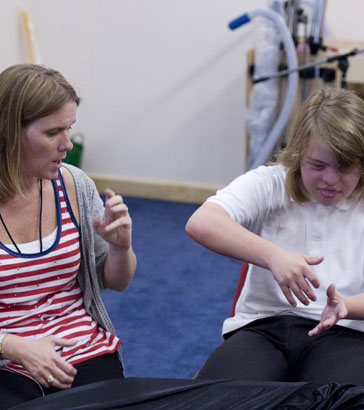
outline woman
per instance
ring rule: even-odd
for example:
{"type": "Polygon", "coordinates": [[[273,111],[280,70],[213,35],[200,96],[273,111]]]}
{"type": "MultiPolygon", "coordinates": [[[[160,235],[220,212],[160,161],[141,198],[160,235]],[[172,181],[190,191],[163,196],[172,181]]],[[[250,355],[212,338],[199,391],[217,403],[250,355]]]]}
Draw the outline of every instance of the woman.
{"type": "Polygon", "coordinates": [[[93,182],[78,168],[61,163],[71,148],[70,131],[76,120],[76,111],[80,100],[75,91],[59,72],[41,65],[13,65],[0,73],[0,350],[0,408],[8,408],[16,404],[59,390],[94,382],[124,376],[119,349],[121,341],[117,338],[99,293],[106,288],[122,291],[130,282],[135,272],[136,262],[131,240],[132,223],[126,206],[121,198],[109,189],[105,191],[105,209],[93,182]]]}
{"type": "Polygon", "coordinates": [[[200,243],[218,253],[249,262],[250,266],[245,284],[236,306],[235,315],[224,322],[223,331],[225,341],[211,356],[199,373],[198,378],[236,378],[245,380],[329,382],[364,384],[362,369],[364,365],[364,321],[351,319],[364,319],[364,308],[359,308],[363,295],[357,295],[364,290],[364,143],[364,101],[352,92],[339,89],[318,90],[306,100],[298,115],[286,148],[281,154],[277,165],[263,166],[248,172],[210,198],[190,219],[187,225],[187,232],[200,243]],[[321,313],[326,304],[326,290],[328,301],[320,323],[321,313]]]}

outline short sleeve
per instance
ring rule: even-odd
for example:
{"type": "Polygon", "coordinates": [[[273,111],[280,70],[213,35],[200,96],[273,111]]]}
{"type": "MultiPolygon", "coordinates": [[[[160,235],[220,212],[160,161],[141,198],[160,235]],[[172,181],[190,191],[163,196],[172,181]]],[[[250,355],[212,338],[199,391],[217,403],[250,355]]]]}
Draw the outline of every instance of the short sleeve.
{"type": "Polygon", "coordinates": [[[232,181],[229,185],[222,189],[217,191],[216,195],[209,198],[205,201],[215,203],[220,206],[237,222],[248,229],[256,232],[264,219],[273,212],[283,207],[287,198],[285,186],[285,172],[283,166],[279,165],[272,166],[261,166],[242,175],[232,181]]]}

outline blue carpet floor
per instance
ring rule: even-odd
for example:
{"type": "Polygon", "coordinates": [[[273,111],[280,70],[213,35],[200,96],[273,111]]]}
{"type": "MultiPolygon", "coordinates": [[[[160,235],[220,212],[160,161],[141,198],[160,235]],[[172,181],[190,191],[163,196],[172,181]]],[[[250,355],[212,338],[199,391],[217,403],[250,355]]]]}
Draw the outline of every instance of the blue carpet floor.
{"type": "Polygon", "coordinates": [[[133,198],[124,198],[133,220],[133,243],[138,262],[135,278],[123,293],[107,290],[103,295],[106,306],[116,328],[117,334],[123,341],[123,354],[127,377],[191,378],[221,341],[221,328],[223,320],[229,315],[240,269],[240,262],[212,253],[190,239],[184,229],[186,222],[198,205],[133,198]]]}

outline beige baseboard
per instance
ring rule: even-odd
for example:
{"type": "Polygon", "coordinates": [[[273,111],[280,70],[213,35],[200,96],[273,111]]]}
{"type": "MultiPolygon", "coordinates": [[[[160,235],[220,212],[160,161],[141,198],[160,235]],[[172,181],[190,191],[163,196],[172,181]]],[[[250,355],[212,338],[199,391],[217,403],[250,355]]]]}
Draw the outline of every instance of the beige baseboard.
{"type": "Polygon", "coordinates": [[[192,203],[202,203],[210,196],[215,194],[217,189],[221,188],[221,186],[209,186],[194,184],[173,183],[161,181],[154,181],[134,179],[129,179],[110,176],[101,175],[89,173],[88,175],[93,179],[99,192],[103,192],[105,188],[109,188],[117,193],[125,196],[140,197],[151,199],[165,200],[192,203]]]}

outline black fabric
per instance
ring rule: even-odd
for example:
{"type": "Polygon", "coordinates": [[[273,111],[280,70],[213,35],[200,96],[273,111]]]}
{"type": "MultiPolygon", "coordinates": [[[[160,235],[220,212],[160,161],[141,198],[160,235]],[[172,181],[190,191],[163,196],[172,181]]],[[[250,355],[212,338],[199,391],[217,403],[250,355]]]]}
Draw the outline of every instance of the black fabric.
{"type": "Polygon", "coordinates": [[[288,315],[272,317],[258,320],[228,335],[227,340],[220,345],[210,357],[199,372],[197,378],[206,379],[233,379],[257,381],[300,382],[310,382],[318,384],[330,383],[364,385],[364,333],[340,326],[336,326],[316,336],[310,337],[306,333],[316,325],[316,321],[288,315]]]}
{"type": "MultiPolygon", "coordinates": [[[[77,372],[73,383],[72,388],[81,386],[92,383],[119,378],[123,378],[122,366],[116,352],[112,354],[105,354],[79,363],[75,365],[77,372]]],[[[31,379],[24,376],[6,371],[0,371],[0,410],[4,410],[19,404],[38,398],[43,397],[41,389],[38,384],[31,379]]],[[[62,391],[55,388],[44,388],[44,394],[47,395],[62,391]]]]}
{"type": "Polygon", "coordinates": [[[351,410],[364,408],[364,387],[351,385],[340,385],[333,383],[322,385],[303,383],[254,382],[223,380],[216,381],[202,380],[150,379],[128,378],[96,383],[67,390],[14,407],[10,410],[37,410],[41,409],[54,410],[107,410],[119,409],[154,410],[186,410],[190,409],[203,410],[236,410],[240,409],[255,410],[351,410]]]}
{"type": "Polygon", "coordinates": [[[4,410],[17,404],[25,402],[37,398],[42,397],[42,393],[40,388],[33,380],[21,375],[2,370],[0,373],[0,410],[4,410]]]}
{"type": "MultiPolygon", "coordinates": [[[[72,387],[78,387],[84,385],[101,381],[123,378],[123,369],[117,353],[117,352],[109,354],[104,354],[88,360],[79,363],[74,366],[77,370],[72,387]]],[[[58,389],[48,389],[47,394],[55,392],[58,389]]]]}

